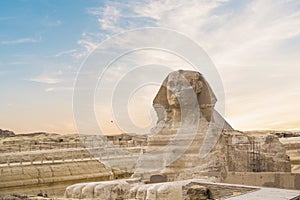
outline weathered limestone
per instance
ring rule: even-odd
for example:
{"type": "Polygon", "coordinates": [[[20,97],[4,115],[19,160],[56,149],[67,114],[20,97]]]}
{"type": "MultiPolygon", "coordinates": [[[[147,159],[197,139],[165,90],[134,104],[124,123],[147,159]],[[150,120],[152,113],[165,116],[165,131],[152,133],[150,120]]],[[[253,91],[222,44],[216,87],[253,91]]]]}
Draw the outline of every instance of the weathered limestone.
{"type": "Polygon", "coordinates": [[[218,146],[221,147],[220,151],[225,153],[226,157],[225,158],[227,169],[227,171],[246,172],[291,172],[291,164],[288,156],[284,147],[277,136],[270,134],[255,136],[248,133],[243,133],[235,131],[230,132],[225,132],[221,135],[218,146]]]}
{"type": "Polygon", "coordinates": [[[298,190],[300,191],[300,175],[299,173],[277,172],[262,172],[258,173],[254,172],[228,172],[226,176],[222,178],[221,182],[228,183],[237,184],[248,185],[259,186],[277,188],[291,189],[298,190]]]}
{"type": "Polygon", "coordinates": [[[11,131],[7,130],[4,130],[0,129],[0,137],[4,137],[3,138],[7,137],[11,137],[15,136],[15,133],[11,131]]]}
{"type": "Polygon", "coordinates": [[[192,71],[186,71],[180,70],[175,72],[170,73],[163,83],[153,102],[158,118],[157,125],[153,130],[154,134],[148,137],[148,145],[144,154],[139,159],[134,176],[149,180],[151,174],[156,174],[161,173],[167,175],[169,181],[187,179],[187,178],[214,177],[218,180],[222,177],[226,176],[226,173],[231,171],[246,172],[260,171],[271,172],[291,172],[290,161],[283,146],[279,141],[277,136],[271,134],[263,135],[256,135],[234,131],[231,127],[214,108],[216,102],[216,98],[208,83],[200,73],[192,71]]]}
{"type": "Polygon", "coordinates": [[[104,165],[95,160],[93,161],[85,161],[67,162],[53,163],[33,165],[25,165],[21,166],[17,165],[7,166],[2,166],[0,169],[0,175],[1,179],[0,184],[0,194],[20,193],[29,194],[35,195],[41,192],[54,196],[58,195],[63,195],[65,189],[68,185],[80,182],[87,181],[101,181],[108,180],[112,177],[112,172],[107,169],[104,165]]]}
{"type": "Polygon", "coordinates": [[[182,173],[197,166],[205,164],[206,160],[199,157],[206,155],[212,149],[223,129],[233,130],[231,127],[214,108],[217,99],[210,86],[203,76],[200,72],[180,70],[170,73],[164,81],[158,93],[153,101],[153,105],[157,113],[158,119],[156,127],[152,129],[154,134],[148,137],[148,145],[146,149],[146,154],[141,156],[138,162],[134,176],[141,176],[146,179],[149,178],[149,174],[160,173],[168,174],[169,180],[176,180],[182,173]]]}
{"type": "Polygon", "coordinates": [[[286,150],[287,154],[290,158],[292,166],[292,172],[295,173],[300,173],[300,141],[299,132],[297,133],[280,133],[277,135],[281,135],[280,142],[283,143],[284,146],[286,150]],[[290,137],[287,137],[288,136],[290,137]]]}
{"type": "Polygon", "coordinates": [[[83,183],[70,186],[66,189],[65,196],[66,198],[85,199],[98,199],[113,200],[117,199],[144,200],[199,200],[218,199],[232,197],[239,195],[243,195],[260,189],[259,188],[236,185],[228,185],[224,184],[203,182],[203,180],[195,179],[180,181],[151,184],[144,184],[140,182],[138,183],[136,179],[130,179],[126,180],[118,180],[102,182],[83,183]]]}
{"type": "Polygon", "coordinates": [[[203,186],[198,185],[193,183],[191,183],[183,187],[183,199],[186,200],[204,200],[211,199],[212,197],[212,195],[209,189],[203,186]]]}
{"type": "Polygon", "coordinates": [[[147,138],[143,135],[127,134],[123,134],[111,136],[95,135],[89,135],[67,134],[41,133],[15,134],[13,132],[5,130],[6,131],[0,130],[0,153],[32,151],[59,149],[85,148],[105,147],[108,144],[113,145],[124,148],[131,147],[142,147],[146,145],[147,138]]]}
{"type": "Polygon", "coordinates": [[[124,198],[129,198],[130,184],[128,183],[124,180],[115,180],[113,181],[93,182],[89,183],[77,184],[67,187],[66,191],[65,192],[65,197],[68,198],[92,199],[94,198],[99,199],[105,199],[110,200],[108,199],[114,200],[121,197],[124,198]]]}
{"type": "Polygon", "coordinates": [[[65,196],[67,198],[95,199],[102,199],[113,200],[119,198],[128,199],[151,200],[179,200],[183,199],[187,200],[198,199],[207,199],[209,195],[209,191],[206,187],[202,186],[198,183],[190,181],[176,182],[170,183],[144,184],[130,184],[125,180],[115,180],[113,181],[99,182],[85,183],[81,184],[77,184],[70,186],[66,189],[65,196]]]}
{"type": "Polygon", "coordinates": [[[157,175],[152,175],[150,178],[150,183],[156,183],[167,182],[167,176],[163,174],[155,174],[157,175]]]}
{"type": "Polygon", "coordinates": [[[216,102],[216,98],[209,85],[202,75],[198,72],[181,70],[170,73],[164,81],[158,93],[153,101],[153,105],[157,113],[158,117],[158,124],[164,122],[166,127],[177,127],[187,118],[191,119],[193,117],[185,117],[181,116],[185,110],[186,114],[190,114],[189,109],[198,109],[207,121],[211,121],[212,117],[212,111],[216,102]]]}

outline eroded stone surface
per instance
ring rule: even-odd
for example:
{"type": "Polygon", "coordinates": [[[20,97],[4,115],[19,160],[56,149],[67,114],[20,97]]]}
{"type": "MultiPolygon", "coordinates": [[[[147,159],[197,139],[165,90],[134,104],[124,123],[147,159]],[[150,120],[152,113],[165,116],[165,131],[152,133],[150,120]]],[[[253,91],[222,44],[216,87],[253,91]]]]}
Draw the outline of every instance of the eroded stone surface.
{"type": "Polygon", "coordinates": [[[0,129],[0,137],[4,137],[3,138],[7,137],[11,137],[15,136],[15,133],[11,131],[7,130],[4,130],[0,129]]]}
{"type": "Polygon", "coordinates": [[[208,83],[199,72],[178,70],[178,71],[170,73],[163,83],[158,93],[153,101],[153,105],[157,113],[158,119],[157,126],[153,129],[154,134],[149,136],[145,154],[139,158],[135,172],[133,177],[141,177],[147,181],[154,174],[161,173],[168,176],[169,181],[204,177],[202,176],[215,177],[218,181],[222,177],[229,171],[248,172],[258,171],[279,172],[290,172],[291,168],[289,158],[286,154],[284,147],[279,141],[277,136],[271,134],[267,135],[254,135],[233,130],[223,118],[214,109],[216,98],[208,83]]]}
{"type": "Polygon", "coordinates": [[[156,183],[167,182],[167,176],[163,174],[155,174],[157,175],[152,175],[150,178],[150,183],[156,183]]]}
{"type": "Polygon", "coordinates": [[[197,183],[192,183],[192,181],[174,182],[151,184],[130,184],[125,180],[113,180],[115,181],[97,182],[89,183],[77,184],[70,186],[66,189],[65,196],[66,198],[97,199],[109,199],[114,200],[118,198],[127,199],[150,200],[170,200],[193,199],[199,193],[203,193],[202,197],[205,192],[201,191],[205,188],[202,186],[196,187],[197,183]],[[188,191],[183,195],[183,188],[188,191]]]}
{"type": "Polygon", "coordinates": [[[206,200],[211,198],[210,191],[206,187],[198,185],[186,185],[188,186],[184,186],[184,195],[183,199],[186,200],[206,200]]]}
{"type": "Polygon", "coordinates": [[[244,187],[232,185],[226,185],[214,183],[204,183],[199,180],[194,179],[190,180],[171,182],[159,183],[153,184],[133,183],[129,185],[123,182],[132,182],[129,180],[123,180],[122,182],[112,181],[106,182],[79,184],[72,186],[67,187],[66,196],[67,197],[87,199],[102,199],[113,200],[117,199],[144,200],[195,200],[218,199],[237,195],[237,194],[241,195],[251,191],[257,190],[257,188],[249,187],[244,187]],[[102,188],[97,193],[95,192],[88,195],[83,193],[88,191],[83,189],[91,186],[95,188],[93,189],[102,188]],[[121,192],[117,193],[117,196],[114,188],[122,188],[121,192]],[[81,194],[77,193],[81,190],[81,194]],[[98,194],[101,190],[101,195],[98,194]],[[82,188],[79,191],[78,188],[82,188]],[[74,193],[72,196],[72,192],[74,193]]]}
{"type": "Polygon", "coordinates": [[[150,174],[161,173],[171,175],[169,180],[179,180],[172,175],[179,176],[187,170],[203,164],[204,160],[199,157],[202,155],[206,155],[213,147],[216,143],[223,129],[233,130],[219,113],[215,112],[214,107],[217,100],[215,95],[205,78],[199,72],[179,70],[171,73],[167,76],[153,101],[153,105],[157,113],[158,119],[156,127],[152,129],[153,135],[148,136],[148,142],[145,154],[139,157],[134,176],[141,176],[144,178],[149,178],[150,174]]]}
{"type": "Polygon", "coordinates": [[[165,127],[178,127],[180,123],[187,119],[191,119],[191,116],[181,116],[183,111],[186,115],[191,114],[193,110],[189,111],[189,109],[198,109],[207,121],[211,121],[212,111],[216,102],[216,98],[214,94],[209,85],[203,76],[200,72],[179,70],[174,72],[170,73],[164,81],[158,93],[153,101],[153,105],[157,113],[158,119],[157,124],[164,124],[165,127]]]}
{"type": "Polygon", "coordinates": [[[73,185],[66,188],[65,195],[66,198],[91,199],[95,198],[100,199],[114,199],[112,200],[119,198],[129,198],[130,190],[130,184],[124,180],[116,180],[112,181],[109,181],[97,182],[78,184],[73,185]]]}

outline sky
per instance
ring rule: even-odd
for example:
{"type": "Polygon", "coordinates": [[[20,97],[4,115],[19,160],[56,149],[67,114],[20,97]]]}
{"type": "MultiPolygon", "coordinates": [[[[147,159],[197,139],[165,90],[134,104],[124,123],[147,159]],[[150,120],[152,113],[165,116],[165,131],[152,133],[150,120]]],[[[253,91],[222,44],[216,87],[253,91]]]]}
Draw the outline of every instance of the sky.
{"type": "MultiPolygon", "coordinates": [[[[0,113],[0,128],[12,130],[18,133],[23,133],[41,131],[63,133],[76,133],[78,129],[73,111],[73,92],[79,72],[98,47],[106,41],[110,41],[118,34],[147,27],[159,27],[180,33],[199,45],[213,62],[224,89],[224,117],[235,129],[242,130],[274,129],[279,130],[300,130],[300,124],[300,47],[300,2],[296,0],[244,0],[193,0],[189,1],[179,0],[106,1],[93,0],[14,0],[10,1],[0,1],[0,113]]],[[[162,71],[159,75],[139,76],[150,82],[149,77],[155,77],[155,83],[127,92],[132,92],[126,109],[130,110],[130,119],[147,130],[155,124],[155,116],[151,107],[151,102],[168,71],[162,71]]],[[[140,51],[119,60],[103,79],[107,82],[113,80],[117,81],[127,73],[123,66],[136,65],[166,66],[171,65],[171,69],[190,68],[187,64],[177,57],[161,51],[140,51]]],[[[115,133],[126,131],[119,127],[116,116],[123,114],[111,112],[113,104],[100,89],[95,91],[95,114],[105,133],[115,133]]],[[[139,38],[130,37],[133,42],[139,38]]],[[[106,49],[107,56],[112,50],[106,49]]],[[[151,35],[144,35],[151,40],[151,35]]],[[[208,82],[215,82],[209,78],[208,82]]],[[[112,90],[108,86],[105,90],[112,90]]]]}

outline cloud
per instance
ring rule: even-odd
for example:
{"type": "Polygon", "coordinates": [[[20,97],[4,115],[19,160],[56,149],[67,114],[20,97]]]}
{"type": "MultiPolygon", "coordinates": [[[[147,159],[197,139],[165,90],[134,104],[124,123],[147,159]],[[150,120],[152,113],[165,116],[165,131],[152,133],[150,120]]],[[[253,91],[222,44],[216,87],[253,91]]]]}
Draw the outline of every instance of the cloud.
{"type": "Polygon", "coordinates": [[[19,39],[14,40],[0,41],[1,46],[2,45],[12,45],[16,44],[31,43],[36,43],[41,41],[41,38],[38,39],[34,38],[21,38],[19,39]]]}
{"type": "Polygon", "coordinates": [[[85,48],[87,52],[91,52],[93,50],[97,47],[97,46],[98,45],[93,42],[86,40],[79,40],[77,43],[85,48]]]}
{"type": "Polygon", "coordinates": [[[38,76],[38,77],[27,79],[30,81],[41,83],[50,84],[56,84],[62,82],[63,82],[63,80],[55,78],[43,76],[38,76]]]}
{"type": "MultiPolygon", "coordinates": [[[[279,124],[286,128],[277,117],[279,113],[283,115],[289,113],[290,117],[282,119],[287,124],[291,125],[294,117],[299,118],[299,112],[284,106],[284,104],[300,107],[298,103],[289,98],[290,94],[294,94],[293,99],[300,99],[300,93],[290,92],[290,87],[300,91],[300,80],[294,74],[300,74],[299,61],[299,53],[300,31],[300,17],[299,2],[295,0],[288,1],[284,0],[273,1],[269,0],[237,1],[233,0],[207,1],[162,0],[158,1],[151,0],[147,1],[123,3],[109,2],[102,8],[92,8],[88,12],[99,20],[99,31],[103,31],[109,34],[113,34],[134,28],[140,28],[150,26],[166,27],[183,33],[202,46],[215,63],[223,81],[226,94],[229,117],[237,128],[248,129],[252,126],[256,128],[272,127],[272,121],[276,121],[275,128],[279,124]],[[251,109],[245,111],[245,104],[251,109]],[[280,99],[280,101],[274,101],[274,98],[280,99]],[[276,105],[275,111],[271,106],[276,105]],[[282,97],[278,98],[277,94],[282,97]]],[[[146,57],[140,56],[140,60],[152,60],[151,56],[146,57]]],[[[160,63],[164,66],[168,61],[160,63]]]]}
{"type": "Polygon", "coordinates": [[[53,92],[68,91],[73,91],[73,87],[49,87],[51,88],[47,88],[46,87],[45,92],[53,92]]]}
{"type": "Polygon", "coordinates": [[[238,56],[246,51],[249,55],[249,50],[254,51],[252,48],[259,46],[265,47],[269,44],[273,45],[277,43],[281,40],[287,39],[299,35],[299,11],[293,9],[293,1],[286,5],[285,1],[276,1],[278,2],[256,0],[254,1],[244,1],[240,7],[235,9],[234,1],[190,1],[186,2],[181,0],[169,1],[165,1],[150,1],[145,5],[133,6],[134,11],[144,17],[155,19],[156,25],[174,29],[183,33],[200,43],[209,53],[217,55],[223,58],[229,56],[238,56]],[[231,7],[231,10],[226,9],[226,6],[231,7]]]}
{"type": "Polygon", "coordinates": [[[78,49],[72,49],[70,50],[62,51],[55,54],[54,57],[60,57],[66,55],[75,56],[78,51],[78,49]]]}
{"type": "Polygon", "coordinates": [[[113,33],[117,33],[125,31],[131,29],[135,28],[139,28],[147,26],[155,25],[153,19],[148,17],[144,17],[133,8],[140,4],[145,5],[143,1],[139,2],[135,1],[134,3],[132,2],[123,3],[114,1],[108,1],[104,7],[96,7],[87,9],[88,13],[96,17],[99,23],[99,28],[104,31],[110,34],[113,33]]]}
{"type": "Polygon", "coordinates": [[[82,38],[77,41],[78,47],[78,48],[71,49],[59,52],[52,56],[53,57],[71,56],[71,57],[75,59],[76,62],[80,62],[89,55],[89,53],[93,51],[96,48],[100,41],[101,41],[107,38],[108,36],[107,34],[99,33],[83,32],[82,34],[82,38]]]}
{"type": "Polygon", "coordinates": [[[109,4],[104,7],[100,7],[92,8],[87,9],[87,12],[91,15],[97,16],[99,24],[101,30],[116,32],[123,31],[124,29],[120,26],[119,21],[119,20],[121,16],[121,11],[119,6],[113,6],[112,3],[107,3],[109,4]]]}
{"type": "Polygon", "coordinates": [[[5,66],[18,65],[22,65],[26,64],[26,62],[20,61],[13,61],[11,62],[0,62],[0,66],[5,66]]]}
{"type": "Polygon", "coordinates": [[[101,29],[104,30],[114,31],[115,32],[123,30],[121,27],[115,25],[118,23],[120,15],[120,10],[113,6],[107,5],[106,7],[102,8],[93,8],[88,10],[89,13],[93,15],[99,16],[98,21],[101,29]]]}
{"type": "Polygon", "coordinates": [[[118,33],[134,28],[138,28],[146,26],[153,25],[152,19],[143,17],[134,11],[131,4],[127,4],[118,2],[111,1],[107,1],[105,5],[101,7],[93,7],[86,9],[88,14],[93,16],[98,20],[99,26],[98,32],[86,32],[86,31],[82,33],[82,38],[79,40],[77,42],[80,47],[75,51],[70,54],[76,59],[80,60],[84,58],[90,54],[96,47],[99,43],[110,37],[114,34],[118,33]]]}

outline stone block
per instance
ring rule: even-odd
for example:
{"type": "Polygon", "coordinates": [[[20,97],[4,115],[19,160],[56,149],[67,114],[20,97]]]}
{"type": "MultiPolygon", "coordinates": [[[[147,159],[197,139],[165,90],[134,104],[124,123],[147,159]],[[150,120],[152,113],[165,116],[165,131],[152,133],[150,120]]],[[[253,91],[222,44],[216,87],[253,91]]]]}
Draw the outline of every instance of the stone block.
{"type": "Polygon", "coordinates": [[[163,174],[155,174],[157,175],[152,175],[150,178],[150,183],[158,183],[167,182],[167,176],[163,174]]]}

